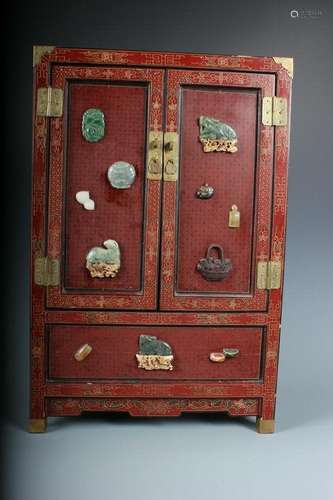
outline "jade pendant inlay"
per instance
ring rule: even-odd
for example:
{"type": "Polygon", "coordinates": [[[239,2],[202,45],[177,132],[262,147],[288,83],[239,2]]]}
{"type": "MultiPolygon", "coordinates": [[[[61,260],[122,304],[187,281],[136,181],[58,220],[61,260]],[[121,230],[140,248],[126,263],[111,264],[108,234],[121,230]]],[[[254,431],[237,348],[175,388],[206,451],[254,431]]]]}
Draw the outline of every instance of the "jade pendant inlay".
{"type": "Polygon", "coordinates": [[[131,187],[135,180],[136,176],[136,172],[134,166],[124,161],[117,161],[111,165],[108,169],[107,173],[107,177],[112,187],[118,189],[127,189],[131,187]]]}
{"type": "Polygon", "coordinates": [[[85,139],[89,142],[97,142],[101,140],[104,136],[105,130],[105,124],[104,113],[99,109],[95,108],[91,108],[86,110],[83,114],[82,119],[82,134],[85,139]]]}

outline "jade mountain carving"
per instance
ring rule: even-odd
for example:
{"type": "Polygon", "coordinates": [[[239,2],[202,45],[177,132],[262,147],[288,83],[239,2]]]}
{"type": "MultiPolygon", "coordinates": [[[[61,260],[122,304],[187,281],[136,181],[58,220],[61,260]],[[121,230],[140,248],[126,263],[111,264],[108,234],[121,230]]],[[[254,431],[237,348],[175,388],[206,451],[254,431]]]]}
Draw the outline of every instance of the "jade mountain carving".
{"type": "Polygon", "coordinates": [[[158,339],[156,336],[144,335],[140,335],[139,344],[140,354],[153,355],[172,355],[172,351],[171,346],[167,343],[158,339]]]}
{"type": "Polygon", "coordinates": [[[171,346],[167,343],[158,339],[156,336],[144,335],[140,335],[139,342],[139,347],[140,351],[136,355],[138,363],[138,368],[142,368],[146,370],[172,370],[173,368],[172,362],[173,358],[172,350],[171,346]]]}
{"type": "Polygon", "coordinates": [[[221,151],[232,153],[237,152],[237,135],[233,128],[215,118],[204,116],[200,116],[199,120],[200,136],[200,142],[202,143],[204,152],[221,151]]]}

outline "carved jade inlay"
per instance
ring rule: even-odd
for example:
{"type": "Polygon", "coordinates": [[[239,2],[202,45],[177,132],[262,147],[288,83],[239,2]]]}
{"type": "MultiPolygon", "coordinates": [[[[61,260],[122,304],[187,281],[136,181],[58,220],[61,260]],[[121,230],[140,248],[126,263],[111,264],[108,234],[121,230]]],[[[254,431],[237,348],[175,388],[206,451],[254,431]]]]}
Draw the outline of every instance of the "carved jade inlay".
{"type": "Polygon", "coordinates": [[[108,169],[107,174],[108,179],[112,187],[119,189],[126,189],[130,187],[134,183],[136,176],[136,172],[134,166],[124,161],[117,161],[111,165],[108,169]]]}
{"type": "Polygon", "coordinates": [[[85,139],[89,142],[97,142],[101,140],[104,136],[105,130],[105,124],[104,113],[100,109],[92,108],[86,110],[83,115],[82,120],[82,134],[85,139]]]}
{"type": "Polygon", "coordinates": [[[136,356],[138,363],[138,367],[147,370],[172,370],[173,368],[172,362],[173,358],[172,350],[171,346],[167,343],[158,339],[156,336],[144,335],[140,335],[139,341],[139,345],[140,351],[136,356]]]}
{"type": "Polygon", "coordinates": [[[91,277],[104,278],[109,277],[114,278],[117,274],[120,268],[120,251],[118,243],[114,240],[110,239],[103,243],[105,248],[101,247],[93,247],[88,253],[86,259],[86,268],[89,270],[91,277]]]}
{"type": "Polygon", "coordinates": [[[200,116],[199,120],[200,134],[200,142],[202,143],[204,152],[221,151],[232,153],[237,152],[237,136],[235,131],[228,125],[214,118],[205,116],[200,116]]]}
{"type": "Polygon", "coordinates": [[[80,191],[76,193],[76,198],[77,202],[81,204],[86,210],[95,210],[95,204],[94,200],[90,198],[90,194],[89,191],[80,191]]]}

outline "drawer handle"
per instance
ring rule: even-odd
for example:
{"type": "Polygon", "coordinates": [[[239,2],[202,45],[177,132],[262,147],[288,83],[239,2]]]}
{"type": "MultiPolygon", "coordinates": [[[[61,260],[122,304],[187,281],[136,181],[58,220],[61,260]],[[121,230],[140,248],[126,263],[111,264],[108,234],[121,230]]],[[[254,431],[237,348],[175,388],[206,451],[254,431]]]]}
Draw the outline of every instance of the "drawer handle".
{"type": "Polygon", "coordinates": [[[239,353],[239,349],[231,348],[225,348],[220,352],[214,352],[210,353],[209,358],[212,362],[219,363],[223,363],[226,359],[227,358],[231,358],[236,357],[239,353]]]}
{"type": "Polygon", "coordinates": [[[84,344],[75,352],[74,357],[79,363],[89,356],[92,351],[92,347],[88,344],[84,344]]]}

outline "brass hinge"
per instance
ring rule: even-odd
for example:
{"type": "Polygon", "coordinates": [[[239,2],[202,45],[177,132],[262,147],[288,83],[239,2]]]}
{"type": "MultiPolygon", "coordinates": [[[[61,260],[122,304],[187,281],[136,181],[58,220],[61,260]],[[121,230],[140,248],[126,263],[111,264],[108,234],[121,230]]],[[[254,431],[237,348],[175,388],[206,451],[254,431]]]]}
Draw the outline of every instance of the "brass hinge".
{"type": "Polygon", "coordinates": [[[60,270],[59,259],[52,258],[46,257],[38,257],[35,259],[34,274],[34,280],[35,284],[43,286],[55,286],[59,285],[60,279],[60,270]]]}
{"type": "Polygon", "coordinates": [[[148,145],[147,166],[147,178],[151,180],[162,180],[162,167],[163,145],[163,132],[159,131],[149,131],[148,145]]]}
{"type": "Polygon", "coordinates": [[[288,117],[287,110],[287,102],[286,98],[273,96],[274,97],[263,97],[262,104],[262,121],[263,125],[270,126],[286,126],[288,117]]]}
{"type": "Polygon", "coordinates": [[[58,117],[62,116],[63,112],[63,90],[56,88],[48,87],[46,88],[39,88],[37,92],[37,116],[58,117]]]}
{"type": "Polygon", "coordinates": [[[165,132],[164,137],[164,168],[163,177],[164,181],[177,181],[178,177],[179,150],[178,132],[165,132]]]}
{"type": "Polygon", "coordinates": [[[282,267],[281,265],[281,261],[259,261],[257,265],[257,289],[279,289],[281,285],[281,271],[282,267]]]}

